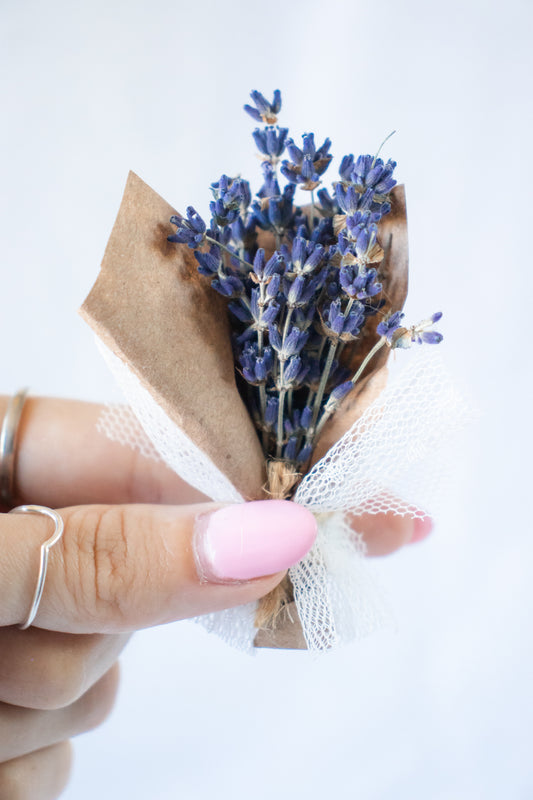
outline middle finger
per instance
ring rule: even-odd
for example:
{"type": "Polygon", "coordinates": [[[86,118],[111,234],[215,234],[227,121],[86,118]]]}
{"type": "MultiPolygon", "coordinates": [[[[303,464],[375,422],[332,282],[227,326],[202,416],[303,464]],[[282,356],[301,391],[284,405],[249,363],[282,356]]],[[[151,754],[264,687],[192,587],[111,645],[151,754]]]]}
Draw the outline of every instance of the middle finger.
{"type": "Polygon", "coordinates": [[[100,725],[108,716],[113,706],[118,685],[119,670],[118,664],[113,667],[87,692],[74,703],[64,708],[50,711],[36,710],[0,703],[0,763],[13,759],[65,740],[100,725]]]}
{"type": "Polygon", "coordinates": [[[57,709],[72,704],[78,699],[105,674],[116,660],[130,638],[130,634],[78,634],[58,633],[33,627],[23,631],[15,626],[0,628],[0,703],[40,710],[57,709]]]}

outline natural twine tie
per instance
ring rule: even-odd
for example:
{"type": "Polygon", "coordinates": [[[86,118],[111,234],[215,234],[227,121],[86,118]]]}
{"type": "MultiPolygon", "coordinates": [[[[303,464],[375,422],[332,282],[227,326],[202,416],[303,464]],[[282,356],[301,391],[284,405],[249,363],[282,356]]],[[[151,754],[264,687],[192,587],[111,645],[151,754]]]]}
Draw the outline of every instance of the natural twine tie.
{"type": "MultiPolygon", "coordinates": [[[[260,600],[255,619],[255,627],[260,628],[275,629],[278,616],[284,607],[294,600],[292,585],[288,573],[279,585],[260,600]]],[[[291,497],[302,476],[301,473],[297,472],[285,462],[280,460],[272,460],[267,463],[267,482],[264,488],[265,494],[271,499],[283,500],[291,497]]]]}

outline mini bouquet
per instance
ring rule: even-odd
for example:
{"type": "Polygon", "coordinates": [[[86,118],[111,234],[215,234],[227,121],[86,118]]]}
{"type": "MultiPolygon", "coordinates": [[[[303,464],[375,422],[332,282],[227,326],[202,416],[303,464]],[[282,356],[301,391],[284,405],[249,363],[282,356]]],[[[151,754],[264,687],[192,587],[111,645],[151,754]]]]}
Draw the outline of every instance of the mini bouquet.
{"type": "Polygon", "coordinates": [[[388,386],[387,361],[391,351],[440,342],[443,336],[433,328],[441,312],[410,326],[404,325],[403,307],[407,292],[407,234],[404,190],[393,177],[396,163],[376,155],[344,155],[330,193],[322,184],[332,159],[329,138],[318,147],[311,132],[298,144],[278,122],[282,98],[277,90],[271,102],[255,90],[245,110],[259,125],[252,134],[261,158],[262,184],[254,196],[247,180],[223,174],[212,186],[209,222],[190,206],[181,217],[132,172],[104,258],[100,275],[81,311],[98,335],[105,356],[126,395],[131,411],[111,412],[103,426],[109,435],[153,452],[192,485],[219,503],[272,497],[302,503],[317,516],[319,534],[314,548],[260,604],[202,617],[201,622],[234,644],[328,650],[370,630],[386,616],[383,599],[364,563],[364,545],[350,525],[350,515],[388,511],[422,517],[429,512],[425,500],[438,478],[434,457],[458,411],[458,400],[438,361],[418,357],[388,386]]]}

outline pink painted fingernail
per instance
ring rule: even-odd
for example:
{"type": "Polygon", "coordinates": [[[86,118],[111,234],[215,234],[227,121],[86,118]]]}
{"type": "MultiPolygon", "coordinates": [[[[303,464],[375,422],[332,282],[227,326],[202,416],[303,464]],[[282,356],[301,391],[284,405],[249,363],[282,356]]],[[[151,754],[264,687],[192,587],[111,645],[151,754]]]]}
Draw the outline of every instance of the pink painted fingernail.
{"type": "Polygon", "coordinates": [[[427,538],[433,530],[434,524],[431,517],[427,516],[422,519],[418,518],[414,518],[413,530],[413,534],[409,542],[410,544],[419,542],[427,538]]]}
{"type": "Polygon", "coordinates": [[[220,582],[251,579],[272,574],[286,569],[298,562],[309,551],[315,540],[317,529],[315,517],[306,508],[290,501],[278,500],[265,500],[226,506],[208,514],[201,515],[197,518],[194,535],[194,547],[197,566],[200,576],[205,579],[220,582]]]}

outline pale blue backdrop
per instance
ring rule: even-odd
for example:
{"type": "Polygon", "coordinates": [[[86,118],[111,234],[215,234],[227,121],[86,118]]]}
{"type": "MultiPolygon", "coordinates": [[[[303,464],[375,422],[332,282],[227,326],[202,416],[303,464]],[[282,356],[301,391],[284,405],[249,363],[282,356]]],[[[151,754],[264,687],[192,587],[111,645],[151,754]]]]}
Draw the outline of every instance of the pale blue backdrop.
{"type": "Polygon", "coordinates": [[[459,465],[461,483],[430,540],[375,564],[396,610],[398,632],[378,634],[356,646],[315,663],[301,653],[261,652],[254,660],[235,652],[187,622],[139,633],[123,656],[123,684],[116,711],[105,727],[76,741],[77,762],[65,800],[209,798],[359,798],[363,800],[524,800],[533,796],[531,761],[531,592],[533,551],[529,504],[531,465],[531,87],[531,1],[430,3],[416,0],[214,2],[0,1],[2,311],[0,317],[3,367],[0,390],[8,393],[29,382],[36,392],[102,400],[113,397],[112,382],[76,310],[94,281],[130,167],[179,209],[191,203],[205,210],[209,185],[222,171],[260,177],[247,119],[240,110],[251,88],[284,90],[283,121],[297,134],[310,130],[333,139],[333,154],[372,152],[391,129],[398,130],[384,152],[398,160],[399,178],[407,184],[411,259],[410,317],[443,308],[444,358],[479,408],[479,421],[465,436],[459,465]]]}

